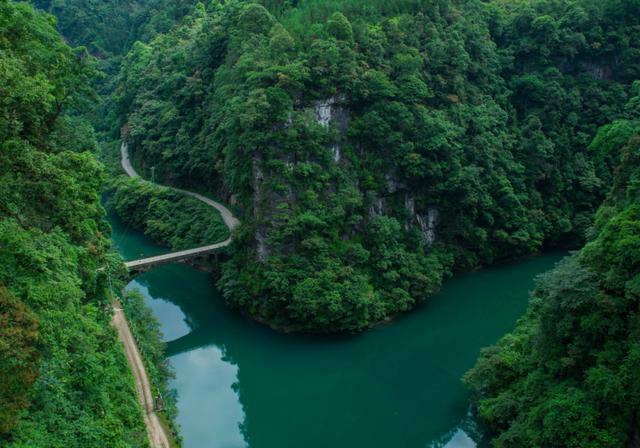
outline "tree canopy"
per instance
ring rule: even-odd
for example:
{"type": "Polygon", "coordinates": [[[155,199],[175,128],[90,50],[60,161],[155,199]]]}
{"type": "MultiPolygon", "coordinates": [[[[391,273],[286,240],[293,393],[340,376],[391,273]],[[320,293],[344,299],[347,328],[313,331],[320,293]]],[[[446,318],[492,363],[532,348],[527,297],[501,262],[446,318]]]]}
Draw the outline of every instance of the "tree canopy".
{"type": "MultiPolygon", "coordinates": [[[[497,447],[543,446],[556,447],[611,447],[632,446],[640,435],[640,385],[637,374],[640,364],[640,334],[638,304],[640,294],[640,133],[629,134],[626,125],[630,116],[602,127],[592,145],[594,151],[602,151],[602,133],[607,132],[611,143],[606,149],[615,151],[618,162],[613,179],[613,187],[598,212],[585,247],[561,263],[552,271],[542,276],[531,296],[529,309],[513,332],[503,337],[495,346],[484,349],[475,367],[466,375],[465,380],[477,394],[479,415],[499,433],[494,442],[497,447]]],[[[629,104],[637,102],[636,96],[629,104]]]]}
{"type": "Polygon", "coordinates": [[[106,269],[98,273],[98,268],[112,265],[106,254],[110,244],[99,195],[103,170],[92,153],[97,147],[92,127],[77,113],[96,98],[89,84],[95,73],[94,62],[84,48],[70,48],[54,28],[55,21],[51,16],[34,11],[30,5],[1,0],[0,8],[0,445],[10,447],[148,447],[141,411],[137,403],[133,382],[122,348],[109,324],[111,311],[106,269]]]}
{"type": "MultiPolygon", "coordinates": [[[[549,247],[579,247],[605,194],[616,161],[603,145],[596,151],[589,145],[600,126],[623,117],[633,81],[640,76],[637,4],[631,1],[531,2],[428,1],[420,2],[301,1],[253,3],[236,0],[198,5],[178,26],[146,43],[136,43],[124,59],[114,90],[116,130],[126,124],[133,156],[140,166],[155,166],[160,177],[167,183],[206,189],[239,204],[243,224],[232,259],[225,264],[220,285],[229,303],[256,317],[284,327],[325,331],[360,329],[409,308],[432,294],[448,273],[533,253],[549,247]]],[[[617,122],[633,133],[632,123],[617,122]]]]}

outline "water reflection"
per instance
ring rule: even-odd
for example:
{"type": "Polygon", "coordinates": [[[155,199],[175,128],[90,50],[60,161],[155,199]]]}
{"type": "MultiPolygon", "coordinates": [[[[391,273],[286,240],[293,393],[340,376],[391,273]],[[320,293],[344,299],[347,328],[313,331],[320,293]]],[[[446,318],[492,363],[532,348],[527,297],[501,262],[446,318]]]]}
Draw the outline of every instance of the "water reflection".
{"type": "Polygon", "coordinates": [[[463,430],[458,428],[454,431],[453,435],[447,443],[442,448],[475,448],[476,444],[463,430]]]}
{"type": "Polygon", "coordinates": [[[152,310],[153,314],[158,318],[162,325],[162,332],[166,341],[177,339],[181,337],[188,336],[191,332],[192,326],[187,322],[186,315],[180,308],[169,300],[159,296],[152,296],[147,285],[135,280],[128,284],[125,290],[137,290],[145,297],[145,301],[152,310]]]}
{"type": "Polygon", "coordinates": [[[186,448],[215,447],[287,448],[304,446],[308,448],[375,447],[463,448],[484,446],[481,432],[468,412],[468,396],[459,379],[473,363],[481,347],[494,341],[511,327],[526,305],[526,295],[535,274],[550,268],[561,255],[549,255],[520,263],[458,277],[449,283],[430,303],[390,325],[356,336],[307,336],[279,334],[229,311],[224,305],[209,276],[183,265],[161,266],[139,277],[131,286],[140,288],[162,323],[168,341],[168,352],[177,374],[174,384],[179,396],[180,419],[186,448]]]}
{"type": "Polygon", "coordinates": [[[188,434],[185,447],[204,447],[241,448],[247,446],[241,429],[245,416],[234,386],[237,382],[238,367],[225,359],[222,352],[218,347],[214,346],[192,350],[172,357],[172,363],[176,368],[176,379],[172,385],[179,391],[179,399],[190,406],[180,406],[179,423],[184,434],[188,434]]]}

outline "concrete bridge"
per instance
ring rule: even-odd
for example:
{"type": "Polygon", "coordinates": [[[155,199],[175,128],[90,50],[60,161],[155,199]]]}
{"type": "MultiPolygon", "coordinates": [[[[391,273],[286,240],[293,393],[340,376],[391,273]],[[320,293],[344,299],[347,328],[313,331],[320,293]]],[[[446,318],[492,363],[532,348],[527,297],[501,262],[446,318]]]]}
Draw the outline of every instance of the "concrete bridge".
{"type": "Polygon", "coordinates": [[[130,271],[142,271],[154,266],[162,264],[183,261],[192,258],[209,254],[220,248],[227,246],[231,242],[231,238],[218,243],[180,251],[173,252],[166,254],[139,259],[126,262],[124,263],[130,271]]]}
{"type": "MultiPolygon", "coordinates": [[[[155,256],[124,262],[130,272],[143,271],[157,265],[187,260],[212,253],[218,249],[226,246],[230,244],[232,239],[231,237],[221,242],[185,250],[177,251],[161,255],[155,256]]],[[[231,232],[240,223],[227,208],[218,202],[197,193],[192,192],[176,188],[174,190],[193,197],[210,206],[219,211],[225,224],[231,232]]],[[[131,177],[140,177],[131,164],[128,153],[128,147],[126,143],[122,141],[121,148],[121,165],[125,172],[131,177]]]]}

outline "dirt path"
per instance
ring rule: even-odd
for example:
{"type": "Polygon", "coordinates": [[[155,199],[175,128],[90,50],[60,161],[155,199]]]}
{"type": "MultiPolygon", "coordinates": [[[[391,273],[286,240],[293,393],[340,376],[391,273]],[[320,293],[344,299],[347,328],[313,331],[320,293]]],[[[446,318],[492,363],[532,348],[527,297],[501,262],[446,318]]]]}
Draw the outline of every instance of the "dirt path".
{"type": "Polygon", "coordinates": [[[120,307],[114,306],[114,314],[112,320],[112,325],[117,329],[119,337],[124,346],[127,359],[135,379],[135,386],[139,401],[143,409],[143,414],[150,443],[152,448],[170,448],[169,439],[154,409],[154,401],[149,379],[147,375],[145,367],[123,311],[120,307]]]}

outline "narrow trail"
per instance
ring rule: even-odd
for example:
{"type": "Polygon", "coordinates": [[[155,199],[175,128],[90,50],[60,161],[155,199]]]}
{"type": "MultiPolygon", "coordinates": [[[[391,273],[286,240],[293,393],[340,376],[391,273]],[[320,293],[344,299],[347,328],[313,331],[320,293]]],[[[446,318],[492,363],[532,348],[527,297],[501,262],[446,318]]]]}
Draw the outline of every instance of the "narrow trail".
{"type": "Polygon", "coordinates": [[[123,344],[125,349],[125,354],[135,379],[135,386],[139,401],[143,409],[143,415],[150,443],[152,448],[170,448],[169,439],[155,411],[153,395],[151,391],[150,382],[139,351],[131,332],[126,318],[122,309],[114,306],[114,314],[112,320],[112,325],[117,329],[119,337],[123,344]]]}
{"type": "MultiPolygon", "coordinates": [[[[170,448],[169,438],[155,411],[153,395],[149,379],[142,358],[132,334],[126,317],[122,309],[114,304],[114,313],[111,324],[117,329],[119,337],[124,346],[127,359],[135,379],[135,386],[139,401],[143,409],[143,413],[149,439],[152,448],[170,448]]],[[[129,268],[179,260],[197,254],[201,254],[230,244],[231,236],[227,240],[210,245],[149,258],[125,263],[129,268]]],[[[173,188],[177,191],[193,197],[218,210],[230,232],[240,223],[225,206],[200,194],[180,189],[173,188]]],[[[138,177],[137,173],[130,163],[127,144],[123,142],[121,146],[121,166],[130,177],[138,177]]]]}

